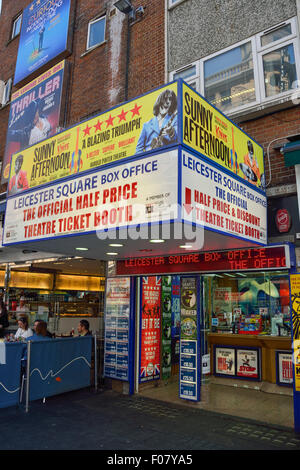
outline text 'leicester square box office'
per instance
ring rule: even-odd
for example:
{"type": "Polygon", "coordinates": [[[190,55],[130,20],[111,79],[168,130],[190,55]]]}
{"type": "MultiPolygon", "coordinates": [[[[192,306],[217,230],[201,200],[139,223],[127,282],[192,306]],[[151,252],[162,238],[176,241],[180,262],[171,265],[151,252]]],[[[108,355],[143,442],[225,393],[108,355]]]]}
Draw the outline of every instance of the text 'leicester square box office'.
{"type": "Polygon", "coordinates": [[[237,248],[267,244],[266,199],[264,188],[263,150],[258,144],[180,79],[74,126],[12,156],[3,242],[7,245],[19,244],[73,255],[77,246],[85,244],[89,249],[89,257],[108,259],[109,236],[127,238],[119,254],[120,258],[143,255],[140,250],[151,249],[151,255],[186,252],[177,246],[194,238],[193,251],[237,248]],[[152,231],[158,222],[170,234],[163,247],[148,246],[150,236],[146,236],[141,228],[152,226],[152,231]],[[193,233],[189,233],[188,226],[200,228],[193,233]],[[135,230],[138,224],[141,233],[135,230]]]}

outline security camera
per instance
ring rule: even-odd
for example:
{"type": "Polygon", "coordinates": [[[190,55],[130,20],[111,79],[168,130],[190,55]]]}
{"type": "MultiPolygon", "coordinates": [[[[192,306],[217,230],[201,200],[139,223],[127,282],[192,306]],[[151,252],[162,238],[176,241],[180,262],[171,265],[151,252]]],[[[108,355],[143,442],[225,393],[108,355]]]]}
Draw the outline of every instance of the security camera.
{"type": "Polygon", "coordinates": [[[141,6],[136,9],[136,14],[140,15],[141,16],[143,15],[145,11],[143,6],[141,6]]]}

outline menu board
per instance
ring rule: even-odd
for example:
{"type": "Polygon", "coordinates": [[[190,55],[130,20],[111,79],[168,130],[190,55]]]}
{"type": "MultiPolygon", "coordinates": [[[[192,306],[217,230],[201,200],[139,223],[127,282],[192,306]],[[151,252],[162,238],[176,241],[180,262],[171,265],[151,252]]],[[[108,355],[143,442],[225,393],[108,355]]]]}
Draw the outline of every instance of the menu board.
{"type": "Polygon", "coordinates": [[[197,302],[197,293],[196,278],[193,277],[181,278],[181,318],[180,341],[180,389],[179,394],[180,398],[197,401],[199,398],[199,384],[198,384],[200,375],[198,357],[198,325],[197,302]]]}
{"type": "Polygon", "coordinates": [[[107,377],[127,381],[129,380],[129,345],[130,323],[130,278],[107,278],[107,289],[105,315],[105,336],[104,359],[104,376],[107,377]]]}
{"type": "Polygon", "coordinates": [[[142,290],[141,313],[141,347],[140,370],[140,382],[144,382],[160,378],[160,353],[161,331],[161,276],[149,276],[142,278],[142,290]]]}

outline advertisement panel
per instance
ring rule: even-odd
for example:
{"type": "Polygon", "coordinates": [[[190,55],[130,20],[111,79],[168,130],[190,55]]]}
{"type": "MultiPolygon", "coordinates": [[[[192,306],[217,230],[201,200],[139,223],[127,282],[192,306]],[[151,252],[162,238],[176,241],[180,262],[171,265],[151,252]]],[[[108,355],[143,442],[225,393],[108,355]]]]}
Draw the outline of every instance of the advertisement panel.
{"type": "Polygon", "coordinates": [[[145,382],[151,380],[160,378],[160,361],[161,325],[161,276],[149,276],[142,278],[142,290],[141,313],[141,338],[140,349],[141,353],[140,364],[140,382],[145,382]]]}
{"type": "Polygon", "coordinates": [[[177,201],[177,154],[175,150],[167,153],[138,160],[119,166],[112,171],[108,169],[88,174],[83,177],[78,177],[35,191],[28,192],[8,199],[6,211],[4,243],[10,244],[23,241],[57,237],[71,234],[98,231],[121,227],[147,223],[152,220],[170,220],[172,207],[177,201]]]}
{"type": "Polygon", "coordinates": [[[292,317],[292,331],[293,335],[292,342],[293,354],[294,376],[294,383],[295,391],[298,392],[300,391],[300,274],[294,274],[290,276],[291,305],[292,317]]]}
{"type": "Polygon", "coordinates": [[[18,52],[14,77],[14,86],[59,55],[66,51],[67,47],[68,32],[70,8],[71,0],[36,0],[27,6],[22,13],[22,25],[20,35],[18,52]]]}
{"type": "Polygon", "coordinates": [[[215,374],[220,375],[231,376],[235,376],[235,348],[219,347],[215,347],[215,352],[214,356],[215,362],[215,374]]]}
{"type": "MultiPolygon", "coordinates": [[[[9,119],[8,122],[6,144],[3,161],[2,184],[7,183],[9,176],[10,164],[12,155],[55,134],[60,123],[60,113],[62,106],[62,102],[64,79],[66,64],[62,61],[13,94],[11,99],[9,119]]],[[[27,179],[18,178],[18,185],[16,185],[15,178],[12,178],[8,190],[10,194],[23,189],[27,189],[29,186],[27,179]]]]}
{"type": "Polygon", "coordinates": [[[259,145],[237,126],[224,115],[210,104],[199,94],[184,83],[183,84],[183,143],[234,174],[244,179],[255,186],[263,190],[265,187],[264,164],[263,159],[263,148],[259,145]]]}
{"type": "Polygon", "coordinates": [[[277,369],[277,383],[280,385],[292,385],[293,381],[293,372],[292,353],[291,353],[287,351],[276,351],[277,369]]]}
{"type": "Polygon", "coordinates": [[[171,368],[172,346],[172,338],[171,334],[172,330],[172,276],[162,276],[162,290],[161,294],[162,300],[162,368],[162,377],[164,380],[169,378],[171,375],[171,368]]]}
{"type": "Polygon", "coordinates": [[[259,379],[259,354],[258,350],[250,349],[237,349],[237,376],[247,378],[252,378],[259,379]]]}
{"type": "Polygon", "coordinates": [[[105,334],[104,357],[104,376],[127,381],[129,378],[129,347],[130,325],[130,278],[108,278],[107,282],[105,312],[105,334]]]}
{"type": "MultiPolygon", "coordinates": [[[[24,158],[22,169],[27,175],[28,187],[31,188],[54,181],[60,178],[67,177],[83,171],[97,168],[107,164],[116,163],[121,160],[142,153],[175,144],[178,140],[177,121],[177,83],[175,82],[122,105],[81,123],[57,135],[27,149],[22,152],[24,158]],[[160,113],[165,102],[168,106],[168,110],[163,111],[164,119],[160,113]]],[[[10,181],[15,177],[15,163],[19,156],[17,152],[12,159],[10,181]]]]}
{"type": "Polygon", "coordinates": [[[198,359],[198,338],[199,334],[198,327],[197,283],[197,279],[194,277],[188,277],[184,278],[181,278],[181,313],[180,344],[180,381],[179,394],[180,398],[197,401],[199,398],[199,379],[200,375],[199,368],[201,369],[198,359]]]}
{"type": "Polygon", "coordinates": [[[216,231],[236,236],[240,238],[265,244],[267,240],[267,199],[261,193],[238,181],[235,177],[231,177],[227,174],[190,153],[182,151],[182,217],[186,220],[216,231]]]}

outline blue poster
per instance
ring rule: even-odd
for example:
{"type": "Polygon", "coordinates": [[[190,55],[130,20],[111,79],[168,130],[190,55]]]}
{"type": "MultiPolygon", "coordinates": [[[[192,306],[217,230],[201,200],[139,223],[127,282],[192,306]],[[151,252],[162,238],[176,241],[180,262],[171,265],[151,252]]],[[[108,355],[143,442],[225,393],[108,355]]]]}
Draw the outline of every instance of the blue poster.
{"type": "Polygon", "coordinates": [[[24,10],[23,14],[18,53],[16,64],[14,80],[15,85],[62,53],[67,50],[67,45],[70,5],[70,0],[35,0],[24,10]]]}

